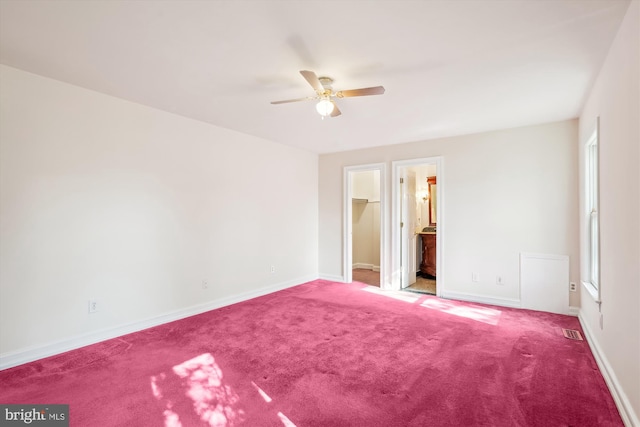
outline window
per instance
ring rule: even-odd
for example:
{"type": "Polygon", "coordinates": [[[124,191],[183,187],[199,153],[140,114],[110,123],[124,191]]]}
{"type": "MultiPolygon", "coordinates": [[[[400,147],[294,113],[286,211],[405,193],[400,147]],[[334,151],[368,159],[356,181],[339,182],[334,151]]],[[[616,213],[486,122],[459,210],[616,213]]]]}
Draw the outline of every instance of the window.
{"type": "Polygon", "coordinates": [[[598,163],[599,151],[598,147],[599,137],[599,126],[596,122],[596,128],[587,141],[585,145],[585,196],[586,251],[585,268],[583,274],[585,274],[583,281],[586,288],[596,301],[600,301],[600,285],[599,281],[600,275],[599,236],[599,170],[598,163]]]}

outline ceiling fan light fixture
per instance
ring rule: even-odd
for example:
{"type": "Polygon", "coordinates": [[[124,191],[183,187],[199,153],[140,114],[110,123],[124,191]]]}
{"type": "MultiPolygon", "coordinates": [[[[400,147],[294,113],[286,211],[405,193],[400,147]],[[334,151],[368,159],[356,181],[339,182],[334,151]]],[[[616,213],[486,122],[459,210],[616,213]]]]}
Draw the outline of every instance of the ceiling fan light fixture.
{"type": "Polygon", "coordinates": [[[321,99],[316,106],[316,110],[321,116],[326,117],[330,115],[333,112],[334,108],[334,104],[331,100],[327,99],[321,99]]]}
{"type": "Polygon", "coordinates": [[[342,113],[339,108],[335,103],[333,98],[341,98],[355,97],[384,94],[385,90],[383,86],[370,87],[366,88],[342,90],[335,93],[331,87],[333,80],[327,77],[318,77],[313,71],[305,70],[301,70],[300,73],[315,91],[315,95],[302,98],[277,101],[272,101],[271,104],[281,104],[309,100],[318,100],[316,107],[317,112],[321,115],[322,119],[326,117],[339,117],[342,113]]]}

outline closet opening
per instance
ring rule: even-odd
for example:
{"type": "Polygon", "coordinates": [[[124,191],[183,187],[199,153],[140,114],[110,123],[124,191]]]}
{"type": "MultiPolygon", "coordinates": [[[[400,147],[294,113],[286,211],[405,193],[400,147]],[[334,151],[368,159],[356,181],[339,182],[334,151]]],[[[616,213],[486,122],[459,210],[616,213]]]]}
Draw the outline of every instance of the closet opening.
{"type": "Polygon", "coordinates": [[[384,289],[388,287],[388,280],[385,279],[384,228],[385,207],[384,184],[385,169],[384,164],[375,164],[349,167],[345,168],[345,253],[344,272],[345,282],[357,281],[384,289]]]}

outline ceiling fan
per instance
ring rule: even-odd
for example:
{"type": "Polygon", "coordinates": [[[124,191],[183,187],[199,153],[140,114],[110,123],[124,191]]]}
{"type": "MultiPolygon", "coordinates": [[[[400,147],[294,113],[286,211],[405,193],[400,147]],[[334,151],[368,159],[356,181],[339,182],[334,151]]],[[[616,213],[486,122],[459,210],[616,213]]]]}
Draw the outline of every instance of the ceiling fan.
{"type": "Polygon", "coordinates": [[[323,118],[328,116],[336,117],[342,114],[333,98],[341,98],[384,94],[385,90],[383,86],[379,86],[366,88],[336,91],[334,92],[331,86],[333,80],[328,77],[318,77],[313,71],[303,70],[300,73],[312,87],[315,91],[316,95],[301,98],[271,102],[271,104],[279,104],[309,100],[320,100],[316,106],[317,111],[323,118]]]}

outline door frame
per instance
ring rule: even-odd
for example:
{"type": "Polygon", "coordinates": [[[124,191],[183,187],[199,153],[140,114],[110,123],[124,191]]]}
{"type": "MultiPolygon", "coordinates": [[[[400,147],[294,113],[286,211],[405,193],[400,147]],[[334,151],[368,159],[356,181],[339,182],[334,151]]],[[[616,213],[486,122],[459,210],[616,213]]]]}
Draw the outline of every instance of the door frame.
{"type": "MultiPolygon", "coordinates": [[[[408,168],[399,168],[400,178],[405,180],[399,185],[400,191],[399,197],[400,215],[400,221],[404,224],[401,228],[401,243],[406,238],[408,241],[405,249],[404,245],[400,245],[401,266],[406,263],[407,267],[415,266],[416,250],[415,222],[411,221],[416,219],[416,173],[408,168]],[[413,182],[413,195],[411,195],[410,186],[413,182]],[[410,246],[413,241],[413,247],[410,246]]],[[[400,288],[404,289],[408,287],[416,281],[416,271],[411,271],[407,268],[401,268],[401,275],[400,288]]]]}
{"type": "Polygon", "coordinates": [[[387,246],[387,192],[386,163],[375,163],[362,165],[348,166],[344,167],[343,172],[343,193],[344,197],[343,202],[343,281],[347,283],[352,283],[353,248],[352,231],[352,174],[355,172],[374,171],[379,171],[380,199],[380,288],[385,289],[389,287],[389,282],[387,278],[388,251],[384,250],[387,246]]]}
{"type": "Polygon", "coordinates": [[[401,290],[402,270],[400,250],[401,252],[401,204],[399,198],[401,194],[400,181],[402,174],[402,169],[420,165],[432,164],[436,166],[436,177],[438,184],[436,188],[437,206],[436,205],[437,227],[436,252],[436,267],[437,271],[436,282],[436,293],[438,297],[442,296],[445,287],[444,272],[443,268],[444,262],[443,244],[445,237],[445,214],[444,206],[445,202],[444,193],[445,184],[444,177],[444,159],[441,155],[433,157],[392,161],[392,172],[391,197],[392,201],[391,226],[390,289],[401,290]]]}

